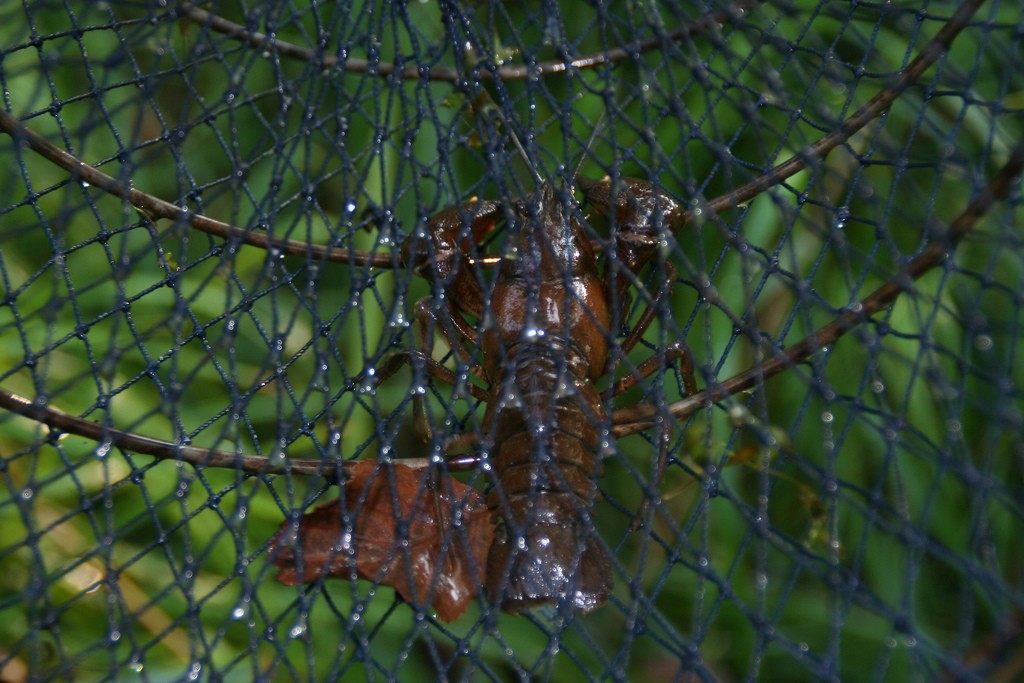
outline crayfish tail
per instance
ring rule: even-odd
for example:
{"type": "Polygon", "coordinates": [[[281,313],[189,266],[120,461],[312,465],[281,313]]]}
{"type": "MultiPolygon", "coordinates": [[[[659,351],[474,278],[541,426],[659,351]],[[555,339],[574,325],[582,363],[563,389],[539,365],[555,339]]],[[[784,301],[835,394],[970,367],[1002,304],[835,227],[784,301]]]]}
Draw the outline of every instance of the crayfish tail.
{"type": "MultiPolygon", "coordinates": [[[[567,517],[562,513],[560,521],[540,518],[528,521],[522,534],[508,533],[510,529],[498,529],[488,555],[487,569],[489,598],[505,612],[520,613],[542,606],[569,603],[576,610],[585,613],[597,608],[606,601],[613,586],[613,574],[609,556],[600,539],[583,524],[564,523],[568,519],[573,519],[574,515],[567,517]]],[[[541,498],[576,498],[571,494],[547,494],[541,498]]],[[[578,504],[578,500],[560,502],[564,504],[578,504]]]]}

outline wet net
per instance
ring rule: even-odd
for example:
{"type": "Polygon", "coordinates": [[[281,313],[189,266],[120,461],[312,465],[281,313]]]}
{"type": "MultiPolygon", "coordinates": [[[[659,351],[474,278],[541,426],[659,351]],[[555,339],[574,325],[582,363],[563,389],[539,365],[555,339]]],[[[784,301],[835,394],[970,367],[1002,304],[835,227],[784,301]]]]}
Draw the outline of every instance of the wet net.
{"type": "Polygon", "coordinates": [[[1020,675],[1024,598],[1024,348],[1024,216],[1019,178],[1024,136],[1024,14],[1018,1],[565,2],[214,2],[27,2],[0,8],[0,543],[0,680],[30,680],[1011,680],[1020,675]],[[542,536],[517,527],[508,498],[532,509],[569,488],[572,505],[554,523],[608,558],[609,589],[590,605],[573,604],[574,578],[599,566],[579,547],[566,550],[569,590],[520,615],[503,602],[516,573],[487,565],[491,545],[511,544],[543,570],[555,572],[542,536]],[[590,252],[598,266],[538,275],[537,254],[590,252]],[[544,392],[553,397],[513,435],[497,426],[544,392]],[[513,489],[510,458],[525,458],[529,493],[513,489]],[[340,496],[315,522],[302,515],[340,496]]]}

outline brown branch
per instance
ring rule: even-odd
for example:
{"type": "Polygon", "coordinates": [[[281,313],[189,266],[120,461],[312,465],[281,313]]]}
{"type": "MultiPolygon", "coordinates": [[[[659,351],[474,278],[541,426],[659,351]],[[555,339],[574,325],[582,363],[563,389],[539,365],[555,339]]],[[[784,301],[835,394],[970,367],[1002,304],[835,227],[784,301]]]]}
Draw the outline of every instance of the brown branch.
{"type": "MultiPolygon", "coordinates": [[[[767,379],[780,373],[834,342],[890,304],[915,281],[948,258],[950,253],[994,203],[1007,195],[1024,168],[1024,140],[1017,145],[1008,161],[986,187],[956,219],[941,239],[932,242],[899,273],[832,322],[773,358],[708,389],[670,405],[670,412],[679,419],[685,419],[705,406],[761,384],[767,379]]],[[[150,456],[187,462],[197,467],[225,467],[257,474],[298,474],[323,476],[336,479],[344,475],[346,465],[328,461],[301,459],[288,460],[280,465],[272,465],[266,456],[246,455],[181,445],[137,435],[75,417],[54,408],[37,404],[28,399],[0,389],[0,407],[58,430],[150,456]]],[[[654,408],[645,405],[615,410],[613,435],[619,437],[654,427],[657,416],[654,408]]],[[[450,469],[463,469],[473,466],[475,459],[472,455],[447,462],[450,469]]],[[[434,462],[431,458],[402,459],[403,463],[415,468],[428,466],[434,462]]]]}
{"type": "MultiPolygon", "coordinates": [[[[155,217],[185,222],[200,231],[265,249],[276,249],[283,253],[328,261],[387,268],[396,266],[393,255],[314,245],[299,240],[279,239],[185,210],[168,202],[128,186],[54,145],[24,125],[9,113],[0,110],[0,129],[81,180],[123,199],[155,217]]],[[[707,209],[718,212],[731,208],[784,181],[807,167],[812,160],[821,159],[881,113],[947,50],[952,41],[985,0],[967,0],[896,80],[850,117],[839,127],[767,173],[741,187],[706,202],[707,209]]],[[[211,28],[227,32],[260,47],[289,51],[293,48],[301,53],[302,49],[287,44],[247,30],[200,9],[186,2],[182,7],[211,24],[211,28]]],[[[690,210],[667,218],[678,231],[694,216],[690,210]]],[[[674,37],[679,31],[693,31],[696,27],[692,26],[667,34],[674,37]]],[[[643,41],[632,49],[645,48],[648,41],[643,41]]],[[[718,15],[714,14],[702,21],[711,21],[718,15]]],[[[731,12],[744,7],[737,4],[731,12]]]]}
{"type": "MultiPolygon", "coordinates": [[[[156,458],[185,462],[197,468],[228,468],[258,475],[280,475],[284,474],[322,476],[337,481],[345,478],[354,461],[339,462],[331,460],[285,458],[279,461],[265,456],[241,454],[173,443],[131,433],[76,417],[52,407],[38,404],[24,397],[0,389],[0,406],[11,412],[45,425],[59,432],[80,436],[104,444],[156,458]]],[[[420,469],[437,463],[431,458],[402,458],[401,463],[413,469],[420,469]]],[[[465,469],[475,464],[475,459],[461,458],[450,461],[447,466],[450,470],[465,469]]]]}
{"type": "MultiPolygon", "coordinates": [[[[966,0],[938,33],[919,53],[893,82],[831,132],[753,181],[706,202],[706,207],[715,213],[732,208],[802,171],[814,160],[820,160],[891,106],[893,102],[948,50],[951,43],[964,28],[985,0],[966,0]]],[[[693,24],[672,31],[663,36],[640,41],[631,46],[583,56],[566,62],[542,62],[532,66],[500,67],[495,71],[479,70],[472,74],[476,80],[483,81],[523,79],[533,74],[544,76],[574,68],[586,68],[622,61],[655,48],[667,41],[674,42],[731,21],[736,15],[759,4],[760,0],[743,0],[726,9],[706,15],[693,24]]],[[[339,66],[338,58],[254,32],[189,3],[183,3],[182,10],[189,19],[259,49],[271,51],[293,58],[311,62],[319,61],[324,70],[339,66]]],[[[343,62],[347,71],[385,76],[400,73],[404,78],[413,80],[425,77],[429,80],[456,81],[463,77],[456,69],[438,67],[423,72],[418,66],[399,69],[392,63],[349,58],[343,62]]],[[[693,213],[688,210],[673,221],[678,228],[693,218],[693,213]]]]}
{"type": "MultiPolygon", "coordinates": [[[[1018,147],[1010,161],[951,227],[943,242],[930,245],[899,274],[839,318],[769,361],[670,406],[672,414],[681,420],[710,403],[756,386],[830,344],[892,302],[911,283],[943,260],[945,253],[965,235],[994,201],[1006,195],[1013,177],[1020,172],[1022,148],[1018,147]]],[[[0,129],[78,178],[122,199],[156,217],[185,222],[198,230],[265,249],[273,248],[287,254],[380,267],[393,267],[393,255],[311,245],[301,241],[276,239],[188,211],[126,185],[50,143],[6,112],[0,109],[0,129]]],[[[310,474],[337,477],[337,464],[315,460],[292,460],[280,466],[268,466],[268,458],[185,446],[128,433],[88,421],[0,390],[0,406],[59,430],[151,456],[186,461],[198,467],[227,467],[263,474],[310,474]]],[[[806,168],[812,159],[820,159],[884,111],[944,53],[984,0],[968,0],[902,73],[899,78],[849,118],[840,127],[754,181],[705,203],[710,210],[721,211],[744,202],[806,168]]],[[[215,29],[224,31],[263,49],[288,50],[285,43],[250,32],[186,3],[184,7],[215,29]]],[[[617,437],[650,428],[654,423],[654,409],[647,405],[614,411],[617,437]]],[[[656,43],[644,40],[629,50],[615,50],[581,59],[598,59],[584,64],[568,63],[580,67],[624,59],[630,54],[651,49],[656,43]]],[[[668,34],[674,41],[704,25],[700,23],[668,34]]],[[[497,70],[498,78],[520,78],[518,67],[507,67],[513,71],[497,70]]],[[[683,225],[693,215],[688,212],[676,218],[675,226],[683,225]]],[[[429,459],[402,460],[426,467],[429,459]]],[[[559,71],[557,63],[543,63],[537,66],[559,71]]],[[[711,14],[703,22],[721,22],[711,14]]],[[[376,73],[381,74],[381,64],[375,64],[376,73]]]]}
{"type": "MultiPolygon", "coordinates": [[[[812,161],[820,161],[834,149],[848,140],[862,128],[890,107],[897,97],[916,82],[924,72],[945,53],[956,36],[962,31],[985,0],[966,0],[938,33],[918,54],[894,81],[848,118],[837,128],[761,176],[734,190],[702,203],[702,209],[708,209],[715,213],[734,208],[807,168],[812,161]]],[[[678,230],[693,218],[693,211],[687,211],[678,217],[674,217],[673,224],[678,230]]]]}
{"type": "Polygon", "coordinates": [[[186,223],[197,230],[220,237],[265,249],[275,249],[285,254],[327,261],[386,268],[394,267],[394,259],[392,253],[375,253],[309,244],[299,240],[275,238],[264,232],[259,232],[233,225],[183,209],[166,201],[131,187],[90,165],[51,143],[7,112],[0,109],[0,130],[7,133],[17,142],[23,144],[71,174],[76,178],[124,200],[153,217],[186,223]]]}
{"type": "MultiPolygon", "coordinates": [[[[1016,146],[1007,162],[985,188],[954,221],[944,235],[933,241],[898,273],[873,292],[815,333],[792,345],[776,356],[723,382],[671,404],[668,409],[676,418],[683,420],[708,405],[759,385],[767,379],[788,369],[820,350],[828,346],[890,304],[926,273],[950,258],[954,249],[995,202],[1005,197],[1018,179],[1024,166],[1024,140],[1016,146]]],[[[621,436],[645,430],[654,426],[656,413],[653,407],[645,405],[617,410],[614,414],[614,435],[621,436]]]]}
{"type": "MultiPolygon", "coordinates": [[[[985,0],[967,0],[914,59],[897,79],[834,130],[767,173],[739,188],[704,203],[704,207],[715,213],[733,208],[805,169],[812,160],[820,160],[884,111],[936,61],[947,51],[954,38],[962,31],[985,0]]],[[[943,246],[951,246],[948,241],[941,245],[932,244],[901,273],[849,311],[811,336],[785,350],[782,354],[712,387],[669,405],[671,413],[682,421],[705,406],[751,388],[800,361],[834,341],[895,299],[906,287],[943,259],[943,246]]],[[[1011,177],[1019,172],[1019,149],[989,186],[954,223],[946,239],[958,242],[991,203],[1007,192],[1011,177]],[[1003,194],[995,195],[1000,188],[1003,194]]],[[[614,435],[623,436],[652,428],[657,412],[650,404],[618,409],[613,413],[614,435]]],[[[666,218],[677,231],[694,217],[691,210],[666,218]]]]}
{"type": "Polygon", "coordinates": [[[0,390],[0,405],[10,411],[38,422],[60,432],[78,435],[100,443],[107,443],[119,448],[164,459],[177,460],[189,463],[197,467],[220,467],[231,468],[256,474],[280,474],[284,473],[318,475],[336,479],[338,474],[337,462],[313,460],[290,460],[279,466],[269,466],[270,459],[262,456],[245,455],[171,443],[127,432],[76,417],[54,408],[38,404],[16,394],[0,390]]]}
{"type": "MultiPolygon", "coordinates": [[[[192,21],[256,49],[315,64],[326,70],[342,67],[348,73],[363,73],[386,78],[397,74],[406,80],[420,80],[454,82],[464,79],[467,75],[452,67],[434,67],[424,70],[417,66],[399,68],[393,63],[349,57],[343,60],[334,55],[310,48],[306,48],[254,31],[187,2],[181,5],[182,14],[192,21]]],[[[621,47],[585,55],[566,61],[545,61],[532,65],[500,66],[495,69],[475,69],[471,75],[474,80],[481,82],[521,80],[531,76],[544,76],[625,61],[662,46],[667,42],[673,42],[708,31],[717,26],[734,21],[737,16],[759,4],[763,0],[740,0],[724,10],[708,13],[690,24],[658,36],[639,41],[627,47],[621,47]]]]}

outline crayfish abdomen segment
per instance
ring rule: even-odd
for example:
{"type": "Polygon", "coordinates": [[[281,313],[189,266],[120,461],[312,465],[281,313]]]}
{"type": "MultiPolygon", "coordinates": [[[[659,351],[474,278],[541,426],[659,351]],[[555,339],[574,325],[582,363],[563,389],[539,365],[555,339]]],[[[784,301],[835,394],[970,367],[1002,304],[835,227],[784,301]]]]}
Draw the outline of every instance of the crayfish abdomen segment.
{"type": "Polygon", "coordinates": [[[521,395],[517,407],[495,408],[495,470],[498,480],[487,501],[495,524],[495,539],[490,549],[487,570],[490,598],[508,612],[522,612],[541,605],[570,602],[575,609],[585,612],[604,604],[613,585],[611,561],[592,523],[593,508],[599,497],[596,481],[602,468],[597,454],[600,399],[595,387],[584,377],[573,377],[568,368],[545,356],[538,347],[539,355],[521,352],[511,383],[521,395]],[[561,385],[573,387],[561,393],[553,389],[561,385]]]}

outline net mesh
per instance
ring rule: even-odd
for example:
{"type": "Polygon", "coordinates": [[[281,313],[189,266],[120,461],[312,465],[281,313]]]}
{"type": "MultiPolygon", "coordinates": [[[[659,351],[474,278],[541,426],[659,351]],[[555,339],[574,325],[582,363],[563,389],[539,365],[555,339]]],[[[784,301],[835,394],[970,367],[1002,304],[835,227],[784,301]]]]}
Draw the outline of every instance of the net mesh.
{"type": "Polygon", "coordinates": [[[3,92],[0,183],[0,456],[0,677],[4,680],[365,679],[1008,680],[1019,674],[1024,589],[1022,416],[1024,272],[1019,162],[1024,106],[1024,15],[1018,2],[752,2],[251,2],[215,1],[200,5],[171,2],[28,2],[0,7],[0,88],[3,92]],[[378,581],[333,578],[298,587],[278,583],[270,546],[278,529],[339,492],[333,477],[295,473],[289,462],[445,456],[460,442],[473,465],[458,477],[480,491],[496,487],[480,460],[489,391],[516,367],[507,356],[488,377],[485,353],[458,325],[485,332],[498,270],[486,256],[514,257],[505,221],[546,182],[561,187],[607,176],[614,196],[638,178],[688,211],[675,224],[659,210],[646,218],[658,245],[645,267],[633,272],[616,255],[613,236],[632,227],[593,196],[559,200],[583,222],[607,273],[630,286],[610,289],[612,363],[596,385],[608,407],[592,426],[602,440],[601,499],[583,519],[611,555],[615,585],[606,605],[586,615],[562,604],[521,615],[505,614],[483,594],[450,624],[378,581]],[[432,215],[475,198],[502,201],[497,230],[477,240],[468,233],[472,208],[456,214],[457,243],[484,296],[465,302],[438,277],[445,256],[431,248],[424,278],[402,256],[402,243],[426,245],[432,215]],[[264,457],[265,469],[187,464],[177,445],[264,457]],[[166,442],[169,452],[126,445],[114,429],[166,442]],[[633,349],[623,346],[649,309],[654,319],[633,349]],[[699,392],[695,397],[675,348],[685,348],[699,392]],[[862,116],[877,96],[893,102],[862,116]],[[450,369],[455,387],[430,368],[450,369]]]}

